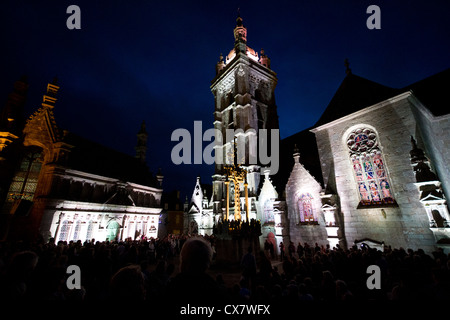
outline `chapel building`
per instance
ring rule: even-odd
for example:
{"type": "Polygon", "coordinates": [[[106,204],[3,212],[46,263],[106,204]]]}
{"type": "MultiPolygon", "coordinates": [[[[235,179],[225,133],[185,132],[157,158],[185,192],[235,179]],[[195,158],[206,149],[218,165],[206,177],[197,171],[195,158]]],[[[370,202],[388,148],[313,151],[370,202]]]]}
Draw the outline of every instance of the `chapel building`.
{"type": "Polygon", "coordinates": [[[84,241],[89,240],[108,241],[157,237],[161,209],[162,183],[163,177],[159,172],[155,177],[146,166],[147,134],[144,122],[137,135],[136,157],[130,156],[104,146],[58,127],[54,115],[59,87],[56,79],[48,85],[40,106],[28,119],[23,116],[28,86],[27,80],[23,78],[14,84],[14,90],[9,96],[0,116],[0,236],[2,240],[9,239],[19,240],[34,239],[41,235],[47,241],[51,236],[57,241],[84,241]]]}

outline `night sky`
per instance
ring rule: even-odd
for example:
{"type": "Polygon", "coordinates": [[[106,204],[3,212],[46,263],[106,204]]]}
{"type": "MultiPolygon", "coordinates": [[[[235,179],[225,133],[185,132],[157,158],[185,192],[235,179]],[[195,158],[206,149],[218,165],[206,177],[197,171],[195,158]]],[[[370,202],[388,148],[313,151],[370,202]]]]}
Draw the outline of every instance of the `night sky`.
{"type": "Polygon", "coordinates": [[[248,45],[259,52],[263,48],[271,60],[271,68],[279,75],[276,92],[281,139],[311,126],[317,121],[345,76],[344,60],[348,57],[353,73],[391,87],[402,87],[450,67],[450,1],[372,1],[354,0],[288,1],[145,1],[141,0],[79,1],[3,1],[0,9],[1,65],[0,103],[4,103],[16,80],[26,74],[30,85],[26,110],[29,115],[40,106],[47,83],[57,76],[61,87],[54,113],[58,126],[127,154],[135,155],[136,134],[143,120],[147,122],[148,140],[148,165],[154,173],[160,166],[165,177],[163,185],[166,192],[177,188],[190,198],[197,174],[202,176],[202,182],[210,184],[213,165],[173,165],[170,156],[171,149],[178,143],[171,141],[171,133],[178,128],[193,130],[194,120],[203,121],[203,130],[213,127],[214,99],[209,87],[215,75],[215,66],[221,52],[225,55],[234,47],[233,33],[238,7],[247,29],[248,45]],[[381,30],[370,30],[366,27],[367,7],[374,4],[381,8],[381,30]],[[68,30],[66,8],[74,3],[81,8],[81,30],[68,30]]]}

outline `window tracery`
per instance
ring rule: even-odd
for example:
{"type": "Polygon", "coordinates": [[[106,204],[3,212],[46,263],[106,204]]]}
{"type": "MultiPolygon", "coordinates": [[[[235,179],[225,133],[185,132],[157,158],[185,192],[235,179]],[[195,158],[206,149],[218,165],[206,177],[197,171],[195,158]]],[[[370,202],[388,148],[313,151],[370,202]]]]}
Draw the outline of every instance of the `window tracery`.
{"type": "Polygon", "coordinates": [[[42,164],[42,155],[40,151],[32,148],[27,152],[23,158],[19,168],[12,180],[7,197],[7,201],[11,202],[16,200],[21,199],[32,201],[35,193],[42,164]]]}
{"type": "Polygon", "coordinates": [[[391,189],[391,185],[388,178],[385,164],[376,133],[372,130],[368,128],[358,128],[350,133],[347,138],[347,145],[350,151],[350,157],[356,180],[358,192],[360,197],[360,206],[364,206],[390,204],[396,204],[391,189]]]}
{"type": "Polygon", "coordinates": [[[314,213],[312,201],[313,199],[312,195],[308,193],[303,193],[305,194],[301,194],[298,198],[298,204],[300,219],[300,223],[313,223],[317,222],[317,219],[314,213]]]}

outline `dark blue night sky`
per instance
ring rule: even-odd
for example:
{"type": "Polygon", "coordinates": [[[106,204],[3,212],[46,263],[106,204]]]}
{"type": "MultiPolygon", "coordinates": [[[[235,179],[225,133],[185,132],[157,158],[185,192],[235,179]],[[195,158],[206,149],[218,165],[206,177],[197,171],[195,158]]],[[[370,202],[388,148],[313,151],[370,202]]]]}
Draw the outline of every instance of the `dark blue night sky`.
{"type": "Polygon", "coordinates": [[[238,6],[248,32],[248,45],[258,51],[263,47],[279,80],[276,92],[281,138],[286,137],[311,126],[317,121],[345,76],[344,58],[349,58],[353,73],[388,86],[402,87],[450,67],[450,1],[359,1],[355,0],[287,1],[147,1],[140,0],[81,1],[2,1],[0,23],[1,33],[1,77],[0,96],[4,104],[15,80],[26,74],[30,85],[27,107],[28,114],[38,108],[47,83],[57,74],[61,86],[55,111],[57,126],[133,156],[140,123],[145,119],[149,134],[148,164],[154,173],[160,166],[165,176],[164,190],[179,189],[190,197],[197,175],[201,175],[203,182],[208,183],[214,166],[200,165],[172,165],[170,151],[176,143],[171,141],[171,133],[178,128],[192,129],[195,120],[202,120],[204,130],[212,127],[214,102],[209,86],[215,75],[215,65],[221,52],[227,54],[234,46],[233,32],[238,6]],[[81,7],[81,30],[68,30],[66,9],[71,3],[81,7]],[[368,30],[366,8],[373,3],[381,8],[381,30],[368,30]]]}

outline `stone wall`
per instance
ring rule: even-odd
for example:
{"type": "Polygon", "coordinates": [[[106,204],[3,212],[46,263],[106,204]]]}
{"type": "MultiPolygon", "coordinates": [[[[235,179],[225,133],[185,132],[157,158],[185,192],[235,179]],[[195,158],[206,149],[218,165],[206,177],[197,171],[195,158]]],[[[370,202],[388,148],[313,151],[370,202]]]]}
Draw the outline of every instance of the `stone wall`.
{"type": "MultiPolygon", "coordinates": [[[[424,145],[420,145],[421,141],[418,141],[419,147],[423,149],[430,161],[433,168],[442,184],[443,189],[447,199],[450,199],[450,148],[447,146],[450,146],[450,114],[442,116],[436,117],[423,106],[420,101],[413,96],[412,95],[409,99],[414,106],[412,109],[417,120],[417,131],[423,139],[422,144],[424,145]]],[[[447,108],[444,104],[442,108],[447,108]]]]}
{"type": "Polygon", "coordinates": [[[425,209],[419,201],[419,192],[415,184],[414,172],[411,167],[409,153],[411,149],[410,136],[416,136],[416,121],[406,94],[396,99],[392,99],[373,106],[321,127],[315,130],[324,180],[327,190],[331,190],[337,193],[344,224],[340,226],[346,239],[347,245],[351,246],[355,240],[367,238],[384,242],[393,247],[416,248],[422,248],[428,252],[434,249],[434,238],[430,229],[425,209]],[[391,184],[391,190],[399,207],[385,207],[361,209],[356,209],[360,199],[345,139],[350,131],[359,126],[371,127],[376,132],[391,184]]]}
{"type": "Polygon", "coordinates": [[[304,244],[306,242],[313,246],[316,242],[320,245],[324,245],[328,244],[327,238],[328,236],[325,227],[325,222],[323,218],[322,207],[322,203],[320,195],[322,188],[321,186],[299,161],[299,155],[297,152],[294,156],[295,162],[290,176],[286,186],[286,198],[288,209],[288,220],[290,240],[297,246],[298,243],[304,244]],[[312,225],[307,225],[301,224],[300,218],[299,205],[298,207],[299,196],[307,193],[312,196],[312,204],[314,215],[317,219],[318,224],[312,225]]]}

